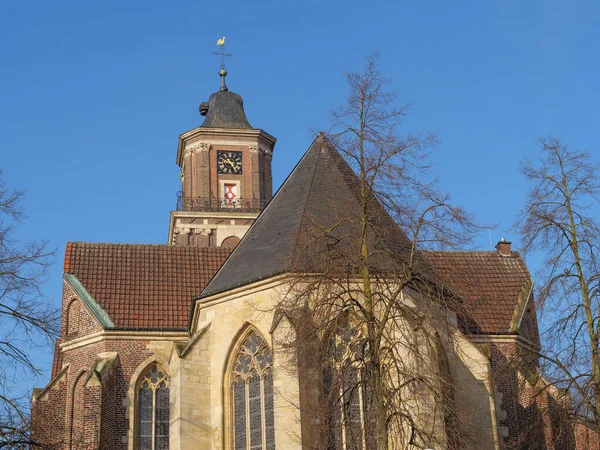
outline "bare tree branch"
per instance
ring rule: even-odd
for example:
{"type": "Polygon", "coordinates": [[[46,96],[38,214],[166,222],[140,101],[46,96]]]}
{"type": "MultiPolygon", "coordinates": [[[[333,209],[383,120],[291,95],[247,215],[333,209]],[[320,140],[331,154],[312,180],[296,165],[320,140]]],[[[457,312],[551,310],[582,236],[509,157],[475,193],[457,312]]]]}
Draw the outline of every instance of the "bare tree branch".
{"type": "Polygon", "coordinates": [[[311,224],[310,230],[297,241],[297,253],[311,255],[309,264],[297,267],[277,308],[291,317],[299,331],[296,340],[287,343],[302,373],[320,374],[321,396],[310,413],[322,418],[320,448],[341,448],[342,435],[347,448],[390,449],[439,447],[464,448],[464,438],[459,430],[459,419],[453,404],[451,381],[443,371],[434,368],[441,364],[439,331],[448,326],[445,294],[436,283],[431,268],[420,253],[423,248],[455,248],[467,245],[481,228],[468,213],[452,204],[448,195],[441,192],[428,159],[430,149],[436,144],[436,136],[431,132],[401,133],[401,120],[410,111],[408,106],[396,106],[397,96],[387,86],[377,67],[377,55],[370,55],[362,72],[345,74],[349,89],[347,102],[331,113],[332,128],[327,137],[357,175],[352,204],[337,201],[322,205],[326,218],[311,215],[304,218],[311,224]]]}
{"type": "Polygon", "coordinates": [[[30,350],[34,347],[51,344],[57,335],[58,313],[44,297],[40,289],[46,278],[47,270],[53,261],[54,251],[49,249],[47,241],[20,242],[15,236],[16,227],[24,220],[23,192],[9,189],[3,179],[0,170],[0,331],[0,366],[2,370],[0,376],[0,448],[27,448],[31,443],[29,431],[28,399],[14,396],[15,387],[24,372],[39,374],[40,372],[30,357],[30,350]]]}
{"type": "Polygon", "coordinates": [[[600,240],[600,230],[598,213],[600,186],[598,175],[599,165],[585,152],[571,150],[557,138],[550,136],[537,140],[541,148],[541,156],[537,161],[523,160],[521,166],[521,172],[531,186],[525,203],[516,224],[524,245],[524,251],[529,253],[538,251],[544,255],[544,261],[537,275],[541,281],[537,288],[537,300],[542,307],[547,345],[540,357],[544,362],[545,377],[555,386],[567,389],[572,393],[574,411],[592,421],[596,431],[600,431],[600,396],[599,309],[598,282],[600,274],[597,257],[600,240]]]}

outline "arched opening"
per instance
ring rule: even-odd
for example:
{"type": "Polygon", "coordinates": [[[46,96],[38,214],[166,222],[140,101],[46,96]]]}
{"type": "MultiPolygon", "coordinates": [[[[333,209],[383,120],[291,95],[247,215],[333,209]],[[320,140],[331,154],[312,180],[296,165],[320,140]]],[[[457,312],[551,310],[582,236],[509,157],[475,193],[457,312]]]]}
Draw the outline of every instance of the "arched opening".
{"type": "Polygon", "coordinates": [[[344,319],[336,323],[323,338],[322,346],[323,368],[322,378],[323,388],[323,407],[326,442],[325,448],[329,449],[360,450],[371,450],[376,448],[374,414],[371,382],[374,378],[369,375],[369,350],[367,342],[358,329],[344,319]]]}
{"type": "Polygon", "coordinates": [[[85,381],[89,373],[83,370],[77,377],[73,385],[71,396],[71,406],[69,438],[70,448],[75,449],[80,448],[84,446],[85,428],[85,403],[84,399],[85,381]]]}
{"type": "Polygon", "coordinates": [[[222,247],[228,248],[232,249],[235,248],[240,241],[240,238],[236,236],[229,236],[222,241],[221,246],[222,247]]]}
{"type": "Polygon", "coordinates": [[[77,334],[79,330],[79,323],[81,312],[82,305],[77,299],[73,299],[68,307],[67,314],[67,336],[71,337],[77,334]]]}
{"type": "Polygon", "coordinates": [[[256,449],[275,450],[274,413],[272,362],[272,353],[266,342],[254,329],[250,329],[235,350],[231,363],[229,376],[230,384],[226,388],[230,390],[231,426],[231,433],[233,441],[233,450],[252,450],[256,449]]]}
{"type": "Polygon", "coordinates": [[[169,397],[169,378],[164,369],[157,363],[151,363],[140,376],[137,382],[136,393],[136,431],[135,448],[139,450],[169,450],[169,420],[170,416],[169,397]]]}

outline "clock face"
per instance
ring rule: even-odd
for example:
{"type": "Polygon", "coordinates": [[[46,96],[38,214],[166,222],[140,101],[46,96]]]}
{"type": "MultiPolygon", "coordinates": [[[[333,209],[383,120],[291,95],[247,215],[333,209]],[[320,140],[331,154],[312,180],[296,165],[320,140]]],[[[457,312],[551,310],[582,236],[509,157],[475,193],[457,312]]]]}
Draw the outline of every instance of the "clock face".
{"type": "Polygon", "coordinates": [[[242,174],[242,152],[226,151],[217,151],[217,161],[218,173],[223,174],[242,174]]]}

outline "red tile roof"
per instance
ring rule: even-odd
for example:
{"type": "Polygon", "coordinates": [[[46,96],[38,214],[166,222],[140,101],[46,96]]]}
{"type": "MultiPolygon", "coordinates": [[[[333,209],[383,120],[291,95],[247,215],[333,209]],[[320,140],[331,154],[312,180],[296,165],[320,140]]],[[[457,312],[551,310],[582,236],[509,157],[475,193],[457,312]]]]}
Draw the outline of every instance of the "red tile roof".
{"type": "Polygon", "coordinates": [[[131,329],[187,329],[192,297],[200,293],[228,256],[231,250],[224,248],[205,248],[185,246],[83,243],[67,243],[64,271],[75,275],[88,292],[109,315],[116,328],[131,329]]]}
{"type": "MultiPolygon", "coordinates": [[[[188,246],[77,243],[67,243],[64,271],[75,275],[88,292],[109,315],[116,328],[129,329],[187,329],[192,297],[200,293],[228,257],[231,249],[221,248],[205,248],[188,246]]],[[[520,295],[531,287],[531,278],[523,260],[516,251],[510,257],[502,256],[496,252],[423,252],[445,285],[464,300],[464,311],[459,312],[459,321],[462,328],[471,333],[506,333],[510,331],[511,322],[520,295]]]]}
{"type": "Polygon", "coordinates": [[[444,284],[448,286],[454,293],[463,299],[464,311],[459,312],[459,323],[462,328],[471,333],[506,333],[511,332],[511,321],[518,304],[519,295],[528,295],[531,287],[531,277],[523,260],[517,252],[512,252],[512,256],[503,256],[496,252],[431,252],[422,252],[433,266],[444,284]]]}

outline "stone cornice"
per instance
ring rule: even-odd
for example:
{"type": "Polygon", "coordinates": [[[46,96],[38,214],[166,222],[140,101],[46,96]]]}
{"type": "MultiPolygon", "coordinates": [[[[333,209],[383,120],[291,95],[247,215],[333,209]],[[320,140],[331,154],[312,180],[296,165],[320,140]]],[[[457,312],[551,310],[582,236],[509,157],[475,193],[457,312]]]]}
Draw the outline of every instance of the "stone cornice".
{"type": "Polygon", "coordinates": [[[60,344],[61,351],[66,351],[92,344],[105,340],[127,340],[164,341],[187,340],[189,336],[187,331],[154,331],[142,330],[138,331],[116,330],[105,330],[65,342],[60,344]]]}
{"type": "Polygon", "coordinates": [[[466,334],[469,340],[475,343],[513,343],[518,344],[532,351],[537,352],[541,350],[536,344],[523,337],[519,335],[482,335],[466,334]]]}
{"type": "Polygon", "coordinates": [[[232,300],[239,296],[252,294],[273,288],[279,286],[283,280],[289,276],[288,274],[280,274],[264,280],[260,280],[225,292],[216,294],[212,296],[201,299],[197,299],[194,303],[192,315],[191,332],[196,329],[199,319],[199,314],[202,309],[214,306],[218,304],[232,300]]]}
{"type": "Polygon", "coordinates": [[[261,129],[237,129],[209,128],[198,127],[180,135],[178,145],[176,162],[181,168],[186,141],[196,137],[203,137],[212,142],[217,143],[224,138],[228,137],[247,138],[258,139],[258,143],[263,143],[267,147],[273,149],[277,139],[261,129]]]}
{"type": "MultiPolygon", "coordinates": [[[[240,212],[233,210],[230,212],[216,212],[194,211],[185,211],[173,210],[170,215],[168,240],[166,241],[170,244],[173,244],[173,238],[176,218],[192,218],[197,219],[202,218],[211,219],[222,219],[245,220],[253,220],[257,218],[258,213],[240,212]]],[[[190,227],[205,227],[220,228],[230,225],[220,224],[198,224],[196,225],[190,224],[190,227]]]]}
{"type": "Polygon", "coordinates": [[[183,155],[184,158],[194,153],[201,151],[208,151],[210,148],[210,144],[205,142],[201,142],[197,144],[186,148],[185,149],[183,155]]]}

